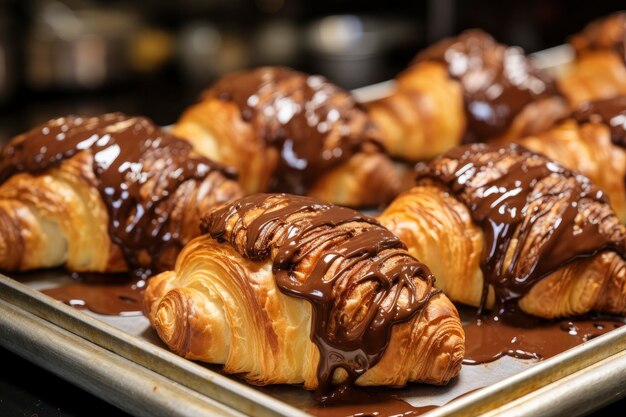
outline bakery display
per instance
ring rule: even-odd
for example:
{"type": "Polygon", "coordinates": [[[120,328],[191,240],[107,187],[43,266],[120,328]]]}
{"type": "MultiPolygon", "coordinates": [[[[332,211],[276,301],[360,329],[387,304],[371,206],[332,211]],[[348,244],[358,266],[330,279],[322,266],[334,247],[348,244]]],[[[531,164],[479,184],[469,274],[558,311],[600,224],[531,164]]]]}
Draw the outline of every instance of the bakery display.
{"type": "Polygon", "coordinates": [[[437,277],[437,284],[452,300],[486,309],[494,309],[503,314],[517,310],[536,316],[547,318],[581,315],[592,311],[623,315],[626,311],[626,239],[626,229],[612,210],[604,193],[587,178],[519,145],[497,146],[482,144],[474,144],[456,148],[421,167],[416,186],[396,199],[377,219],[407,244],[410,253],[427,264],[437,277]]]}
{"type": "Polygon", "coordinates": [[[255,384],[302,383],[306,387],[327,395],[334,384],[369,386],[380,385],[401,386],[411,381],[443,385],[459,373],[464,349],[463,331],[455,306],[433,285],[434,279],[428,267],[411,256],[399,239],[372,218],[348,208],[328,204],[312,198],[285,194],[255,194],[210,211],[202,220],[203,235],[191,241],[180,254],[175,269],[150,279],[144,298],[144,310],[160,337],[172,350],[186,358],[224,365],[224,372],[241,375],[255,384]]]}
{"type": "Polygon", "coordinates": [[[306,74],[282,67],[263,67],[229,74],[219,80],[204,93],[200,101],[186,109],[174,126],[172,131],[190,141],[199,152],[211,159],[237,168],[243,189],[248,194],[263,192],[286,192],[296,194],[307,194],[333,203],[355,207],[378,207],[387,203],[399,192],[400,181],[389,158],[382,151],[378,131],[374,128],[367,114],[350,94],[320,76],[306,74]]]}
{"type": "Polygon", "coordinates": [[[69,116],[52,120],[16,137],[3,147],[0,156],[0,270],[18,271],[64,266],[71,271],[94,272],[112,272],[129,271],[138,276],[145,277],[170,267],[183,245],[198,234],[199,215],[213,206],[241,196],[241,190],[232,171],[194,153],[188,143],[160,129],[147,118],[114,113],[91,117],[69,116]]]}
{"type": "Polygon", "coordinates": [[[567,167],[580,172],[591,179],[593,183],[606,192],[612,206],[622,223],[626,222],[626,96],[618,96],[613,98],[585,102],[565,120],[545,132],[519,140],[520,144],[530,149],[541,153],[567,167]]]}
{"type": "Polygon", "coordinates": [[[626,12],[618,12],[592,22],[585,27],[581,32],[574,35],[569,39],[569,43],[575,51],[576,55],[574,62],[566,67],[558,78],[559,89],[574,108],[589,100],[604,99],[620,95],[626,95],[626,12]]]}
{"type": "Polygon", "coordinates": [[[388,96],[367,104],[371,117],[382,132],[382,140],[392,156],[410,163],[429,159],[462,143],[482,141],[509,140],[545,130],[567,112],[567,105],[557,92],[552,78],[534,66],[520,48],[507,46],[496,42],[491,36],[480,30],[469,30],[456,37],[444,39],[420,52],[407,69],[397,76],[394,91],[388,96]]]}

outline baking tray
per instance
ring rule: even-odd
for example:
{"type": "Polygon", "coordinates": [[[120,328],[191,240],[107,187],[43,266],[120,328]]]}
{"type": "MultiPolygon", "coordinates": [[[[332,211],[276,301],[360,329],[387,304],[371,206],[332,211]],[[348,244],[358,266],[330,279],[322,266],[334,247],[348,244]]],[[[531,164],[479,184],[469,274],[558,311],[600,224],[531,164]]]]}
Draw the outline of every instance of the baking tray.
{"type": "MultiPolygon", "coordinates": [[[[22,274],[15,279],[0,274],[0,344],[125,410],[134,414],[195,416],[204,415],[307,416],[306,409],[314,404],[312,394],[297,386],[254,387],[234,377],[221,374],[220,368],[187,360],[172,353],[161,343],[143,316],[105,316],[74,308],[47,296],[40,291],[70,282],[71,278],[65,271],[41,271],[36,273],[22,274]]],[[[445,388],[416,384],[393,391],[397,396],[415,407],[440,406],[424,415],[430,417],[490,413],[516,400],[515,412],[525,416],[545,416],[550,409],[559,414],[565,409],[575,411],[567,415],[580,414],[591,407],[601,406],[603,400],[613,400],[625,394],[626,378],[626,325],[547,360],[538,362],[505,357],[489,364],[464,366],[459,377],[445,388]],[[576,384],[583,394],[593,384],[593,397],[578,395],[571,384],[576,384]],[[556,402],[551,394],[553,390],[566,393],[556,402]]]]}
{"type": "MultiPolygon", "coordinates": [[[[299,387],[282,385],[265,387],[252,386],[234,377],[222,374],[219,367],[186,360],[170,352],[158,338],[144,316],[105,316],[70,307],[39,292],[71,281],[65,271],[53,270],[9,276],[0,274],[0,344],[16,353],[134,415],[164,415],[197,416],[207,415],[308,416],[307,408],[313,405],[312,394],[299,387]]],[[[393,391],[396,395],[415,407],[439,406],[423,415],[429,417],[467,415],[503,415],[526,416],[581,415],[626,395],[626,325],[540,363],[504,357],[492,363],[462,367],[461,375],[444,388],[417,384],[393,391]]],[[[556,72],[564,68],[571,59],[571,50],[565,45],[531,55],[540,66],[556,72]]],[[[367,102],[388,94],[393,88],[393,80],[352,91],[359,101],[367,102]]],[[[462,318],[469,319],[471,312],[461,309],[462,318]]]]}

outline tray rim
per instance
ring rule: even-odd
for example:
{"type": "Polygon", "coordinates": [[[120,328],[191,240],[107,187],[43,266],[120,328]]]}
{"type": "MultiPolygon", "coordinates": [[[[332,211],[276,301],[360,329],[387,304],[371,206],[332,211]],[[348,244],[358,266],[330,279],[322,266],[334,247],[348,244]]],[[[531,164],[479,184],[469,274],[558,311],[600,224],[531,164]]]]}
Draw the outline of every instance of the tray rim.
{"type": "Polygon", "coordinates": [[[166,415],[188,417],[221,415],[229,417],[244,417],[245,415],[209,397],[203,395],[150,370],[113,353],[14,305],[0,298],[0,345],[40,367],[53,373],[86,391],[91,393],[127,412],[136,415],[166,415]],[[103,363],[107,366],[97,366],[103,363]]]}
{"type": "MultiPolygon", "coordinates": [[[[78,336],[90,343],[96,345],[182,385],[248,415],[271,416],[309,416],[309,414],[241,382],[236,381],[177,355],[148,341],[143,340],[94,317],[54,299],[4,274],[0,274],[0,299],[78,336]]],[[[460,415],[480,415],[519,399],[595,364],[626,351],[626,325],[532,366],[521,372],[426,413],[424,417],[438,417],[460,415]]],[[[541,415],[529,413],[528,416],[541,415]]]]}

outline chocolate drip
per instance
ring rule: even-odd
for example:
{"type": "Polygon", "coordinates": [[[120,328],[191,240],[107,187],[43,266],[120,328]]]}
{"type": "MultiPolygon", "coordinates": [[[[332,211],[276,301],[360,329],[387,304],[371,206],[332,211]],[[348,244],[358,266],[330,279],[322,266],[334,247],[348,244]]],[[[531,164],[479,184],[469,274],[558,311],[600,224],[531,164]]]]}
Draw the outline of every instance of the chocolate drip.
{"type": "Polygon", "coordinates": [[[252,124],[255,131],[266,144],[278,151],[279,159],[271,180],[269,191],[305,194],[315,180],[332,168],[347,160],[367,143],[376,144],[375,148],[379,148],[376,133],[366,114],[358,105],[349,93],[330,83],[322,76],[311,76],[282,67],[265,67],[259,69],[231,74],[224,77],[206,92],[204,96],[234,102],[240,110],[242,119],[252,124]]]}
{"type": "MultiPolygon", "coordinates": [[[[466,204],[475,223],[483,229],[485,243],[481,263],[485,283],[494,286],[498,310],[504,314],[508,308],[515,310],[517,301],[539,280],[575,259],[593,256],[603,250],[613,250],[626,257],[626,231],[611,209],[603,192],[595,187],[588,179],[518,145],[494,147],[483,144],[475,144],[456,148],[431,162],[430,167],[421,167],[418,179],[430,178],[442,183],[462,202],[466,204]]],[[[485,284],[484,303],[488,288],[485,284]]]]}
{"type": "Polygon", "coordinates": [[[434,279],[428,268],[409,255],[398,238],[372,218],[347,208],[322,203],[312,198],[286,195],[258,194],[241,199],[210,214],[203,219],[201,229],[219,241],[227,241],[246,258],[256,260],[273,259],[273,271],[278,288],[286,294],[310,301],[313,310],[311,338],[321,352],[318,368],[318,393],[327,400],[346,390],[361,375],[376,364],[386,349],[393,324],[412,319],[438,291],[432,288],[434,279]],[[330,394],[333,375],[338,368],[343,368],[349,375],[343,386],[330,394]],[[362,308],[356,316],[345,311],[347,301],[358,296],[362,308]],[[416,284],[415,280],[423,280],[425,285],[416,284]]]}
{"type": "Polygon", "coordinates": [[[450,75],[461,83],[464,95],[467,119],[468,123],[465,142],[473,142],[494,137],[503,133],[507,130],[513,119],[526,105],[535,100],[556,94],[553,80],[546,74],[532,65],[521,48],[502,45],[498,43],[488,34],[480,30],[469,30],[454,38],[444,39],[417,55],[414,64],[426,61],[442,62],[447,68],[450,75]]]}
{"type": "Polygon", "coordinates": [[[626,96],[620,96],[612,98],[596,100],[584,103],[580,106],[578,110],[573,113],[572,117],[579,123],[600,123],[605,125],[610,129],[612,142],[616,145],[621,147],[626,148],[626,96]]]}
{"type": "Polygon", "coordinates": [[[207,159],[193,155],[190,144],[160,129],[146,118],[115,113],[96,117],[70,116],[52,120],[17,137],[2,149],[0,165],[0,184],[16,173],[25,172],[36,174],[42,173],[81,152],[88,151],[93,155],[93,167],[98,189],[109,213],[109,234],[112,242],[119,246],[129,267],[137,276],[146,277],[161,269],[160,262],[165,258],[169,259],[173,248],[177,254],[183,244],[181,237],[181,225],[170,221],[171,210],[174,206],[176,189],[187,181],[201,181],[214,171],[219,170],[225,175],[232,177],[233,173],[207,159]]]}

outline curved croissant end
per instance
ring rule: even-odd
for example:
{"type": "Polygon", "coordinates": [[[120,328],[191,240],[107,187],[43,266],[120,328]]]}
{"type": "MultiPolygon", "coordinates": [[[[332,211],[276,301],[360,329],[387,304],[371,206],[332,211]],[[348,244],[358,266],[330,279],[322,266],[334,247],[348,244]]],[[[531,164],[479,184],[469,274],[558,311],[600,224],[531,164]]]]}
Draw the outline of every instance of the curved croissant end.
{"type": "Polygon", "coordinates": [[[118,272],[129,271],[146,277],[155,272],[171,268],[180,248],[199,233],[198,225],[201,215],[212,206],[240,197],[241,190],[231,171],[195,154],[188,143],[165,132],[148,119],[113,113],[94,117],[69,116],[51,120],[13,139],[0,150],[0,222],[3,232],[0,238],[0,268],[7,270],[24,270],[63,266],[73,271],[87,272],[118,272]]]}
{"type": "Polygon", "coordinates": [[[445,67],[438,63],[425,62],[408,69],[398,77],[395,91],[390,96],[366,104],[371,118],[382,133],[381,139],[389,153],[394,157],[413,162],[429,159],[452,148],[460,143],[466,128],[466,118],[463,105],[463,94],[460,85],[449,76],[445,67]],[[445,112],[440,111],[445,108],[445,112]]]}
{"type": "MultiPolygon", "coordinates": [[[[480,305],[483,286],[483,273],[480,266],[481,257],[485,243],[483,231],[473,223],[468,209],[439,185],[425,184],[417,186],[398,197],[378,218],[382,224],[397,235],[407,246],[410,253],[427,263],[437,278],[437,285],[451,299],[476,307],[480,305]]],[[[626,314],[626,261],[615,252],[605,251],[591,257],[575,260],[559,268],[534,284],[518,303],[520,309],[526,313],[546,318],[554,318],[585,314],[593,311],[614,314],[626,314]]],[[[490,288],[485,307],[492,308],[495,300],[493,288],[490,288]]]]}
{"type": "Polygon", "coordinates": [[[118,248],[110,242],[107,229],[108,214],[97,190],[93,185],[95,180],[92,168],[92,156],[87,152],[82,152],[71,159],[63,162],[59,168],[55,168],[42,175],[33,175],[26,173],[14,175],[0,186],[0,221],[3,231],[0,240],[0,268],[6,270],[27,270],[65,265],[73,271],[118,272],[126,270],[126,264],[118,248]]]}
{"type": "Polygon", "coordinates": [[[378,206],[388,203],[400,190],[400,180],[389,168],[393,163],[382,151],[378,131],[374,128],[368,115],[348,93],[319,76],[309,75],[282,67],[263,67],[234,73],[222,78],[206,91],[200,101],[186,109],[172,130],[190,142],[203,156],[238,169],[239,180],[247,195],[262,192],[283,192],[312,195],[322,200],[355,207],[378,206]],[[382,187],[376,192],[363,192],[373,184],[382,187]]]}
{"type": "MultiPolygon", "coordinates": [[[[312,305],[306,300],[283,293],[278,286],[270,260],[260,262],[245,258],[230,243],[218,243],[207,234],[192,240],[181,252],[174,271],[162,273],[150,280],[144,296],[144,311],[161,338],[173,351],[186,358],[224,365],[225,372],[240,374],[253,383],[260,384],[290,383],[295,384],[303,383],[307,389],[319,389],[318,368],[320,352],[312,340],[312,305]]],[[[407,321],[393,325],[387,347],[379,360],[356,380],[356,385],[403,385],[410,381],[444,384],[459,373],[464,353],[464,333],[455,307],[444,295],[433,295],[420,312],[407,321]]],[[[370,292],[366,288],[352,295],[343,308],[349,320],[350,315],[359,314],[360,297],[369,297],[370,292]]],[[[340,367],[332,376],[333,383],[340,383],[346,380],[347,372],[340,367]]],[[[308,269],[314,266],[305,261],[308,269]]]]}

